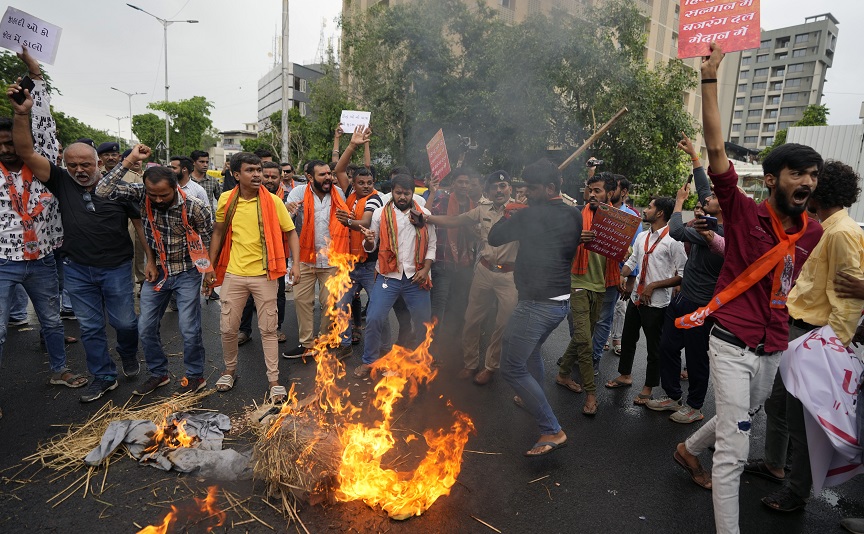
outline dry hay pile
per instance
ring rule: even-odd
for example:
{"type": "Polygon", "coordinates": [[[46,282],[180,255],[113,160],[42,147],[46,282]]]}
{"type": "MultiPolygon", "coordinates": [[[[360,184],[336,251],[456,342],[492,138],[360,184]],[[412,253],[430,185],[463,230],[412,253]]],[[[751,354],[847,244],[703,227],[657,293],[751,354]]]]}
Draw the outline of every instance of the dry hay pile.
{"type": "MultiPolygon", "coordinates": [[[[166,413],[181,412],[187,411],[200,404],[201,400],[216,390],[209,390],[204,392],[173,397],[167,400],[140,405],[130,405],[131,400],[121,407],[116,407],[110,400],[85,423],[69,425],[67,433],[59,434],[37,448],[35,453],[23,459],[27,464],[37,464],[58,471],[73,471],[85,467],[83,460],[90,451],[99,445],[103,435],[111,422],[123,420],[149,420],[156,421],[166,413]]],[[[105,461],[107,466],[111,459],[110,455],[105,461]]]]}

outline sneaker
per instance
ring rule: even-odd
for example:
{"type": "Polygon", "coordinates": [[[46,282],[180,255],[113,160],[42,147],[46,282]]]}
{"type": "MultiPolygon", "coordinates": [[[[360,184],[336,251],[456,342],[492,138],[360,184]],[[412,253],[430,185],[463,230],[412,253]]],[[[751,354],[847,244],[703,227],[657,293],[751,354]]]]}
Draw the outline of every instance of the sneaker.
{"type": "Polygon", "coordinates": [[[314,356],[314,352],[310,349],[308,349],[302,345],[298,345],[298,346],[282,353],[282,356],[287,359],[309,358],[314,356]]]}
{"type": "Polygon", "coordinates": [[[59,314],[61,320],[77,320],[77,318],[73,310],[69,309],[71,310],[61,310],[59,314]]]}
{"type": "Polygon", "coordinates": [[[196,393],[206,387],[206,379],[202,377],[194,378],[184,377],[181,381],[179,386],[173,395],[178,396],[192,393],[196,393]]]}
{"type": "Polygon", "coordinates": [[[27,318],[19,320],[10,319],[7,323],[8,327],[20,327],[29,325],[29,321],[27,318]]]}
{"type": "Polygon", "coordinates": [[[116,388],[118,384],[116,380],[107,380],[98,378],[94,378],[90,383],[84,393],[79,398],[81,403],[88,403],[99,399],[106,393],[116,388]]]}
{"type": "Polygon", "coordinates": [[[693,408],[685,404],[668,418],[676,423],[687,424],[702,420],[704,417],[701,410],[693,408]]]}
{"type": "Polygon", "coordinates": [[[663,396],[657,399],[648,400],[644,405],[648,408],[655,411],[672,411],[676,412],[681,409],[683,404],[681,400],[676,400],[672,399],[667,396],[663,396]]]}
{"type": "Polygon", "coordinates": [[[341,345],[334,349],[330,349],[331,354],[337,357],[338,360],[343,360],[353,356],[354,350],[352,345],[341,345]]]}
{"type": "Polygon", "coordinates": [[[238,333],[238,346],[242,346],[243,344],[247,343],[251,340],[251,336],[247,333],[242,331],[238,333]]]}
{"type": "Polygon", "coordinates": [[[121,358],[122,367],[124,376],[129,378],[134,377],[138,375],[140,371],[140,362],[136,356],[128,358],[121,358]]]}
{"type": "Polygon", "coordinates": [[[149,379],[139,386],[133,391],[133,394],[142,396],[150,394],[156,389],[169,383],[171,378],[168,376],[151,376],[149,379]]]}

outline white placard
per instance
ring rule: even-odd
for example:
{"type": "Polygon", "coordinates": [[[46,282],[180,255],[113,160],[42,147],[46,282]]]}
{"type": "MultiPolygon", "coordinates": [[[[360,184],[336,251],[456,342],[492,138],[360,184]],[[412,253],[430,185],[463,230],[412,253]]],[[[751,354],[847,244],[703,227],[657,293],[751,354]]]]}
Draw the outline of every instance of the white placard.
{"type": "Polygon", "coordinates": [[[343,132],[350,135],[354,132],[357,126],[363,126],[364,128],[369,126],[371,118],[371,112],[350,110],[343,110],[341,115],[340,122],[343,132]]]}
{"type": "Polygon", "coordinates": [[[53,65],[56,55],[62,30],[63,29],[10,6],[6,11],[0,24],[0,46],[19,53],[26,47],[30,55],[36,60],[53,65]]]}

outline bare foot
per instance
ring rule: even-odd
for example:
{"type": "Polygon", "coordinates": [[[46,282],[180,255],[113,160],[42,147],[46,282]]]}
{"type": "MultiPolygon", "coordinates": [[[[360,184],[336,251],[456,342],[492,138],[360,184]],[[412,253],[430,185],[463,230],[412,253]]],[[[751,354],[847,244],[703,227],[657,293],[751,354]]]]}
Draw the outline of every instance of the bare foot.
{"type": "MultiPolygon", "coordinates": [[[[541,435],[537,443],[545,442],[560,445],[564,444],[567,440],[566,435],[562,429],[557,434],[545,435],[541,435]]],[[[536,456],[545,454],[558,447],[554,447],[549,445],[541,445],[533,448],[526,452],[524,456],[536,456]]]]}

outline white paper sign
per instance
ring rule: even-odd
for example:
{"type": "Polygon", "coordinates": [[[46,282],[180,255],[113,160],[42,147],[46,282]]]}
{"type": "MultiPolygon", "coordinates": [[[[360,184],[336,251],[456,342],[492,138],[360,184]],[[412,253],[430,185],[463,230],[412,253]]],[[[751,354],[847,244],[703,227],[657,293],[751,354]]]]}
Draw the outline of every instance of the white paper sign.
{"type": "Polygon", "coordinates": [[[21,53],[25,47],[34,59],[49,64],[53,65],[56,55],[62,30],[63,29],[10,6],[6,11],[0,24],[0,47],[21,53]]]}
{"type": "Polygon", "coordinates": [[[341,116],[340,121],[343,132],[350,135],[354,132],[357,126],[363,126],[364,128],[369,126],[371,117],[371,112],[363,111],[343,110],[341,116]]]}

